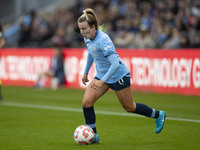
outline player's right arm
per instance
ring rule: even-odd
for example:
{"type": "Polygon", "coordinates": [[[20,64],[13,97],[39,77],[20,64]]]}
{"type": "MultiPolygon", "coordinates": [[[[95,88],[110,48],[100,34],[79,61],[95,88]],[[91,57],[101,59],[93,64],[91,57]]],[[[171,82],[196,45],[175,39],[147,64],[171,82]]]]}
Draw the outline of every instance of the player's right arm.
{"type": "Polygon", "coordinates": [[[88,78],[88,74],[90,69],[92,65],[94,60],[90,53],[88,53],[86,65],[83,77],[82,78],[82,82],[85,86],[87,81],[88,82],[89,82],[88,78]]]}

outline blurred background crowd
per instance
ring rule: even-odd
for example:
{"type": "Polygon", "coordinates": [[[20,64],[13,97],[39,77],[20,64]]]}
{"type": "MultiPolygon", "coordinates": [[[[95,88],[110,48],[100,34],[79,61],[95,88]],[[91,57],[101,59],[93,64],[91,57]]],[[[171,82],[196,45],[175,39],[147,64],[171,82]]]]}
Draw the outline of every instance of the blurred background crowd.
{"type": "Polygon", "coordinates": [[[93,8],[97,15],[98,19],[103,31],[109,35],[117,48],[135,48],[139,49],[148,48],[171,49],[182,48],[200,48],[200,0],[77,0],[69,7],[58,6],[53,9],[49,9],[41,13],[36,10],[32,10],[18,20],[11,24],[3,26],[4,30],[4,35],[7,41],[6,47],[49,47],[52,43],[64,47],[72,47],[81,48],[85,47],[82,37],[79,32],[77,21],[78,17],[82,14],[84,9],[89,8],[93,8]]]}

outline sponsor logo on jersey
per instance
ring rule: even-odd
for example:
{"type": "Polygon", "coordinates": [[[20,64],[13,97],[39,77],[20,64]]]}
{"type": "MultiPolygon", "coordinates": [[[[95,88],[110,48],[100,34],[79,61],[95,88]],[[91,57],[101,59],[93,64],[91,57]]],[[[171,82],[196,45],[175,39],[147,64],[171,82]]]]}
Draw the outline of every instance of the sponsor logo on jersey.
{"type": "Polygon", "coordinates": [[[104,47],[104,50],[108,50],[107,49],[111,48],[111,45],[106,45],[108,46],[104,47]]]}

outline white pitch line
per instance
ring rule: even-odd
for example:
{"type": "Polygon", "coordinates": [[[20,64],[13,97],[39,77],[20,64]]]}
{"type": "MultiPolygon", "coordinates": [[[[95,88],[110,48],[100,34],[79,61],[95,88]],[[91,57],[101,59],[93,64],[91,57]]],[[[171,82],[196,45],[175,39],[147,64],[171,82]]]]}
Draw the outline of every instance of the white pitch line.
{"type": "MultiPolygon", "coordinates": [[[[51,106],[45,105],[29,104],[22,103],[8,102],[2,102],[1,101],[0,106],[10,106],[14,107],[31,108],[37,109],[52,110],[63,111],[78,112],[82,112],[82,109],[76,108],[63,107],[51,106]]],[[[132,116],[137,117],[144,117],[142,116],[131,113],[114,112],[104,111],[95,110],[96,114],[110,115],[119,116],[129,116],[134,117],[132,116]]],[[[178,118],[168,117],[165,119],[170,120],[186,122],[191,122],[200,123],[200,120],[189,119],[185,118],[178,118]]]]}

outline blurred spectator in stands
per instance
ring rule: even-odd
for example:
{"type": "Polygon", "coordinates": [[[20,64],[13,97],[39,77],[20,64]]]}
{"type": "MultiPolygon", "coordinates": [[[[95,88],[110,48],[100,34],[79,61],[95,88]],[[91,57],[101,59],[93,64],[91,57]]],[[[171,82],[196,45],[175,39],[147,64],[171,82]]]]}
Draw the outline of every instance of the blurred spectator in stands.
{"type": "Polygon", "coordinates": [[[30,43],[31,37],[31,33],[33,25],[33,23],[36,17],[37,16],[35,11],[33,10],[31,11],[30,12],[30,13],[24,17],[22,23],[21,21],[20,30],[20,35],[18,45],[21,47],[27,46],[26,45],[29,41],[30,43]]]}
{"type": "Polygon", "coordinates": [[[106,7],[103,2],[104,1],[100,2],[98,2],[95,6],[94,4],[94,9],[96,13],[96,14],[98,17],[99,24],[104,24],[106,22],[107,18],[107,14],[106,7]]]}
{"type": "Polygon", "coordinates": [[[192,48],[200,48],[200,33],[199,33],[195,35],[194,38],[194,42],[192,46],[192,48]]]}
{"type": "Polygon", "coordinates": [[[180,43],[179,45],[180,41],[180,33],[178,29],[177,28],[173,28],[172,31],[173,31],[172,34],[171,38],[170,38],[167,40],[166,41],[163,45],[162,48],[165,49],[173,49],[180,48],[180,43]]]}
{"type": "Polygon", "coordinates": [[[69,47],[70,45],[70,41],[67,37],[67,35],[66,28],[64,24],[60,24],[60,26],[59,24],[56,30],[56,32],[51,39],[51,40],[50,42],[55,44],[59,46],[60,47],[69,47]]]}
{"type": "Polygon", "coordinates": [[[177,1],[173,0],[168,0],[167,3],[167,5],[165,7],[167,6],[170,11],[174,13],[172,14],[177,14],[178,8],[178,7],[177,3],[178,5],[177,1]]]}
{"type": "Polygon", "coordinates": [[[62,48],[55,44],[53,45],[54,51],[54,55],[52,59],[52,63],[50,68],[51,69],[40,73],[39,74],[37,80],[34,87],[37,88],[43,88],[45,85],[45,78],[47,77],[51,78],[51,86],[54,90],[55,89],[59,86],[64,86],[65,84],[65,79],[64,62],[64,58],[62,50],[62,48]]]}
{"type": "Polygon", "coordinates": [[[53,31],[50,24],[45,20],[46,19],[40,18],[39,17],[34,21],[33,26],[31,32],[30,38],[30,42],[29,46],[38,47],[47,47],[49,43],[50,39],[53,35],[53,31]]]}
{"type": "Polygon", "coordinates": [[[108,34],[111,39],[114,39],[115,35],[116,37],[116,32],[114,32],[114,30],[113,26],[111,22],[105,22],[103,26],[101,27],[103,27],[102,31],[108,34]]]}
{"type": "Polygon", "coordinates": [[[40,30],[40,38],[38,39],[40,39],[39,43],[40,47],[47,47],[51,38],[52,37],[54,33],[52,29],[50,24],[48,22],[44,21],[45,22],[41,23],[40,30]]]}
{"type": "Polygon", "coordinates": [[[0,23],[0,48],[3,48],[5,46],[6,42],[6,40],[4,36],[3,28],[1,22],[0,23]]]}
{"type": "Polygon", "coordinates": [[[80,34],[77,34],[76,31],[76,27],[75,23],[77,22],[70,22],[72,23],[68,23],[66,29],[66,34],[67,32],[66,37],[68,40],[68,44],[69,46],[67,47],[80,47],[81,45],[79,44],[83,42],[78,43],[80,42],[77,42],[79,37],[80,37],[80,34]]]}
{"type": "Polygon", "coordinates": [[[134,48],[133,42],[134,40],[134,34],[130,32],[127,30],[122,30],[115,36],[114,41],[114,42],[117,48],[134,48]]]}
{"type": "Polygon", "coordinates": [[[150,36],[151,36],[153,41],[157,41],[157,40],[162,32],[163,32],[162,22],[161,21],[158,17],[154,17],[152,20],[152,24],[150,30],[150,36]]]}
{"type": "Polygon", "coordinates": [[[120,16],[118,14],[118,5],[114,4],[111,5],[109,5],[108,8],[109,12],[107,20],[107,22],[111,22],[112,27],[115,33],[117,29],[117,22],[120,16]]]}
{"type": "Polygon", "coordinates": [[[74,0],[76,1],[74,5],[73,7],[72,5],[72,10],[76,10],[78,11],[74,11],[74,14],[75,18],[78,18],[81,14],[83,10],[83,7],[84,5],[82,0],[74,0]]]}
{"type": "Polygon", "coordinates": [[[134,41],[134,46],[137,48],[142,48],[140,49],[145,48],[151,48],[155,47],[155,43],[152,39],[149,33],[148,28],[146,25],[141,24],[140,26],[140,30],[136,35],[134,41]]]}
{"type": "Polygon", "coordinates": [[[184,34],[182,34],[180,40],[180,48],[191,48],[190,40],[189,39],[188,35],[184,34]]]}
{"type": "Polygon", "coordinates": [[[158,38],[156,42],[156,47],[158,48],[162,48],[163,44],[168,40],[171,38],[172,34],[172,27],[169,25],[163,25],[165,26],[160,26],[158,38]]]}
{"type": "Polygon", "coordinates": [[[141,25],[146,26],[144,27],[150,28],[152,19],[152,12],[151,11],[152,7],[150,2],[148,1],[143,1],[142,3],[141,1],[139,8],[140,6],[141,14],[141,25]]]}
{"type": "Polygon", "coordinates": [[[192,10],[191,10],[194,16],[199,17],[200,17],[200,0],[196,0],[195,2],[194,0],[194,5],[192,6],[192,10]]]}

